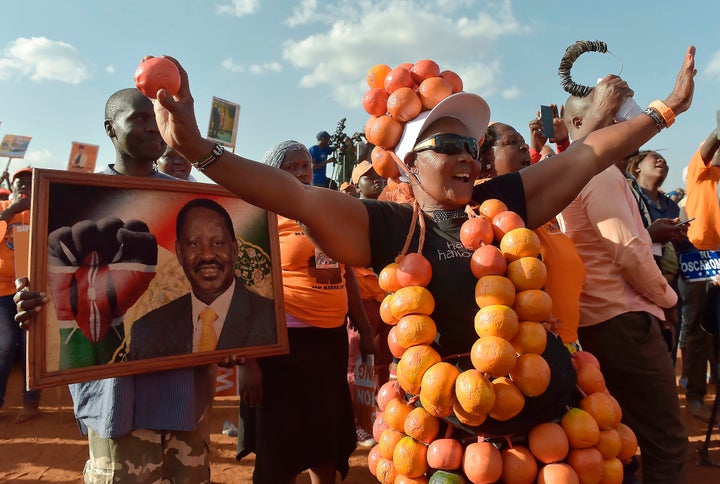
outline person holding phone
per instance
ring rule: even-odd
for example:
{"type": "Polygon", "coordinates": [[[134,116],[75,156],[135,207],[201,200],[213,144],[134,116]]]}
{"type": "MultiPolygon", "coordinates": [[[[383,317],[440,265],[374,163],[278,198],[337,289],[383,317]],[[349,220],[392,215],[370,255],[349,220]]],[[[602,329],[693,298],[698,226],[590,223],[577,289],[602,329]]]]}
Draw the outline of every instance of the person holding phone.
{"type": "Polygon", "coordinates": [[[565,125],[561,114],[559,115],[557,105],[551,104],[546,106],[542,105],[541,110],[537,112],[537,117],[529,122],[531,140],[529,152],[531,159],[531,165],[549,156],[553,156],[556,153],[551,154],[545,150],[553,151],[547,144],[548,140],[556,145],[557,153],[564,151],[569,145],[569,139],[567,127],[565,125]]]}

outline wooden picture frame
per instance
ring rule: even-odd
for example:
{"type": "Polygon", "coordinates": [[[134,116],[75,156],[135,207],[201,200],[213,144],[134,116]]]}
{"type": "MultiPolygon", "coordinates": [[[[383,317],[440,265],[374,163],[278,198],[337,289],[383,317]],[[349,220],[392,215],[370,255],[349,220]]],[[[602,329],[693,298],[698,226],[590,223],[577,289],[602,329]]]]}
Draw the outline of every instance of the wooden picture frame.
{"type": "MultiPolygon", "coordinates": [[[[217,363],[228,357],[259,357],[287,353],[289,349],[284,311],[276,216],[241,200],[217,185],[143,177],[130,177],[36,169],[33,173],[29,271],[32,290],[44,291],[50,299],[31,323],[28,356],[28,386],[33,389],[97,379],[217,363]],[[192,320],[198,309],[191,309],[190,282],[175,252],[177,215],[180,209],[195,198],[216,201],[230,215],[238,246],[233,268],[219,263],[227,278],[235,280],[228,314],[217,339],[219,349],[197,353],[198,328],[193,335],[192,320]],[[139,220],[147,226],[148,233],[136,227],[130,220],[139,220]],[[159,337],[152,337],[141,328],[163,331],[159,337]],[[186,309],[167,318],[169,307],[186,309]],[[153,261],[153,236],[157,247],[157,258],[153,261]],[[247,344],[235,342],[240,333],[247,344]],[[133,332],[133,325],[142,318],[143,322],[133,332]],[[238,316],[239,308],[253,308],[238,316]],[[174,347],[176,343],[186,346],[183,351],[174,347]]],[[[205,227],[213,212],[194,211],[205,215],[198,225],[205,227]]],[[[185,263],[196,279],[199,266],[185,263]]],[[[216,261],[209,256],[205,271],[211,263],[216,261]]],[[[184,226],[190,224],[190,210],[184,226]]],[[[227,223],[217,223],[216,227],[227,227],[227,223]]]]}

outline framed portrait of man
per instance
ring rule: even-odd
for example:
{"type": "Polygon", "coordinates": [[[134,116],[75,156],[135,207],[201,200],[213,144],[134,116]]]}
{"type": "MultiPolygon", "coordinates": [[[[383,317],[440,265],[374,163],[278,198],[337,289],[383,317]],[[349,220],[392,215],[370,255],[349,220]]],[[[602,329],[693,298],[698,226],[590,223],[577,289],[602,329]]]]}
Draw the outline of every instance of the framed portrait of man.
{"type": "Polygon", "coordinates": [[[214,96],[212,99],[208,129],[207,138],[217,142],[230,149],[234,150],[236,143],[239,116],[240,114],[240,105],[214,96]]]}
{"type": "Polygon", "coordinates": [[[28,382],[32,388],[221,362],[227,358],[263,357],[288,352],[275,215],[242,201],[218,185],[38,169],[33,171],[29,273],[33,290],[44,291],[50,300],[30,325],[28,364],[28,382]]]}

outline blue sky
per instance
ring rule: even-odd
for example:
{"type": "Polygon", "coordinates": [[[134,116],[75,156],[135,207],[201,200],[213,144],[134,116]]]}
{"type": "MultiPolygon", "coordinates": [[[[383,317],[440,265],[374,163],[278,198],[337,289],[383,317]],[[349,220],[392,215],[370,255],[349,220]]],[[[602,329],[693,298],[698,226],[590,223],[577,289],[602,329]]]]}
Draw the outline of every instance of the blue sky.
{"type": "Polygon", "coordinates": [[[670,174],[664,188],[669,191],[681,185],[681,170],[715,124],[720,84],[720,48],[716,27],[720,4],[708,1],[698,3],[671,1],[557,1],[383,0],[327,1],[303,0],[124,0],[110,1],[4,0],[0,6],[3,20],[0,39],[0,133],[33,136],[25,160],[12,161],[11,171],[29,162],[36,167],[63,169],[67,164],[72,140],[100,146],[98,166],[114,161],[114,150],[102,127],[105,100],[113,91],[133,85],[134,71],[143,55],[170,55],[179,59],[188,71],[200,130],[206,132],[213,95],[241,105],[236,152],[258,160],[271,145],[290,138],[312,145],[319,130],[334,131],[340,118],[347,118],[346,133],[361,131],[367,118],[361,106],[367,68],[378,63],[394,65],[428,58],[462,75],[466,90],[485,96],[491,108],[493,120],[509,123],[528,138],[528,122],[542,104],[562,104],[568,96],[560,87],[557,69],[565,48],[578,40],[603,40],[622,63],[609,54],[588,53],[578,58],[572,71],[574,80],[586,85],[609,73],[620,74],[634,89],[640,106],[669,95],[687,45],[698,47],[695,101],[691,110],[678,118],[676,125],[658,135],[645,147],[660,150],[670,163],[670,174]]]}

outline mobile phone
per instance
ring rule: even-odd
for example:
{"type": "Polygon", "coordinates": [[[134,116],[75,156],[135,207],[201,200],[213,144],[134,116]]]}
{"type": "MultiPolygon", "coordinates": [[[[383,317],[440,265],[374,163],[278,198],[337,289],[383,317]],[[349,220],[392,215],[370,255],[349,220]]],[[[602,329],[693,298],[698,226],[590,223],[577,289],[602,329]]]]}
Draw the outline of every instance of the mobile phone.
{"type": "Polygon", "coordinates": [[[553,125],[554,111],[551,106],[540,105],[540,115],[542,127],[542,135],[546,138],[554,138],[554,129],[553,125]]]}
{"type": "Polygon", "coordinates": [[[678,222],[675,226],[681,226],[686,225],[695,220],[695,217],[694,217],[687,220],[678,222]]]}

